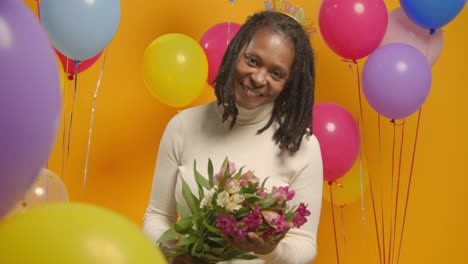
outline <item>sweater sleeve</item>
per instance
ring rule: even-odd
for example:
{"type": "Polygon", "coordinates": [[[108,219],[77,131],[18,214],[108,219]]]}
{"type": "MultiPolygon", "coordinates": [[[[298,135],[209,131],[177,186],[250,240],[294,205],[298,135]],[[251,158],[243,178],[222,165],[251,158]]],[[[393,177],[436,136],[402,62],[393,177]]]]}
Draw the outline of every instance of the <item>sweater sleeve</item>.
{"type": "Polygon", "coordinates": [[[294,190],[296,194],[290,204],[295,205],[301,203],[308,205],[308,209],[311,213],[304,225],[298,229],[294,228],[289,231],[283,240],[281,240],[275,250],[268,254],[264,255],[257,255],[267,263],[298,264],[309,264],[314,260],[317,254],[317,233],[320,216],[322,199],[323,171],[322,159],[319,144],[315,136],[306,136],[300,150],[296,153],[290,165],[296,173],[290,180],[290,189],[294,190]]]}
{"type": "Polygon", "coordinates": [[[151,193],[149,203],[143,218],[143,231],[152,241],[156,242],[159,238],[176,220],[177,216],[175,195],[174,195],[180,157],[180,147],[182,143],[181,130],[180,125],[181,123],[177,115],[169,121],[160,142],[153,179],[151,193]]]}

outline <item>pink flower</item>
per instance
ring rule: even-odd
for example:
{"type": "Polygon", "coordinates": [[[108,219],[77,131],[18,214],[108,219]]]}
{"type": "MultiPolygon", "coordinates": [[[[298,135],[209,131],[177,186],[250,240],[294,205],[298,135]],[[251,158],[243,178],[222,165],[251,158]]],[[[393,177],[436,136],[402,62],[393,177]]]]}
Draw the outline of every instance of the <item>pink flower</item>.
{"type": "Polygon", "coordinates": [[[263,221],[262,215],[260,213],[260,208],[255,203],[253,210],[249,212],[247,216],[242,219],[242,223],[244,224],[244,231],[247,232],[255,232],[263,221]]]}
{"type": "Polygon", "coordinates": [[[257,193],[257,194],[262,200],[266,198],[267,194],[268,193],[264,190],[266,189],[261,188],[263,189],[258,189],[256,193],[257,193]]]}
{"type": "Polygon", "coordinates": [[[219,213],[216,217],[216,223],[215,225],[220,231],[224,236],[232,236],[238,239],[241,239],[245,237],[245,233],[244,232],[239,226],[233,214],[226,215],[220,214],[219,213]]]}
{"type": "Polygon", "coordinates": [[[302,226],[303,224],[307,222],[306,216],[309,216],[311,211],[307,210],[307,205],[304,205],[304,203],[300,203],[300,204],[296,210],[296,214],[293,218],[292,221],[295,227],[298,228],[302,226]]]}
{"type": "Polygon", "coordinates": [[[286,221],[284,215],[281,215],[274,211],[266,210],[261,211],[261,212],[265,221],[268,225],[268,226],[264,231],[263,229],[263,233],[262,237],[269,239],[270,239],[284,231],[287,225],[286,226],[286,221]]]}
{"type": "Polygon", "coordinates": [[[277,201],[278,205],[282,205],[285,201],[289,201],[293,199],[295,195],[295,191],[293,190],[289,191],[289,187],[287,186],[283,186],[279,187],[273,187],[271,194],[271,198],[277,201]]]}
{"type": "Polygon", "coordinates": [[[255,185],[259,183],[259,178],[254,175],[254,172],[249,170],[250,171],[248,171],[240,176],[240,181],[239,179],[240,184],[242,187],[246,187],[250,185],[255,185]]]}
{"type": "Polygon", "coordinates": [[[229,166],[229,173],[232,177],[236,171],[235,165],[233,162],[229,162],[222,166],[222,167],[220,171],[215,175],[215,181],[217,184],[220,183],[224,176],[226,171],[227,166],[229,166]]]}

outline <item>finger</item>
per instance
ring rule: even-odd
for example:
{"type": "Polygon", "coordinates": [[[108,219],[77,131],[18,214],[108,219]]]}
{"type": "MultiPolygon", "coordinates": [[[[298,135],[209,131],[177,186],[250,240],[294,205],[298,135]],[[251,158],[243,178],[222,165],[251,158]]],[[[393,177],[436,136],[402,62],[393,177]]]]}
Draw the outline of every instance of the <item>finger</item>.
{"type": "Polygon", "coordinates": [[[263,246],[264,242],[264,241],[261,237],[256,234],[252,232],[249,232],[247,235],[247,236],[251,243],[252,244],[257,247],[259,247],[263,246]]]}

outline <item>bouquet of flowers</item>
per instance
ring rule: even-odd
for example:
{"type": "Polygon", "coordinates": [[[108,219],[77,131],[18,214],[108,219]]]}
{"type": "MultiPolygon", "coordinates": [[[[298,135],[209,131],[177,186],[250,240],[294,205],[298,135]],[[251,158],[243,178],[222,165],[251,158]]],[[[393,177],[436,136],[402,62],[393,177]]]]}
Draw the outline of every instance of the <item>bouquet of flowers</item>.
{"type": "Polygon", "coordinates": [[[212,161],[208,160],[208,178],[203,177],[197,170],[194,160],[194,175],[198,188],[198,197],[192,193],[186,181],[182,178],[182,193],[189,209],[177,203],[177,209],[180,219],[174,224],[160,237],[159,242],[177,239],[178,241],[175,248],[160,247],[168,253],[168,257],[183,255],[190,255],[204,263],[215,263],[232,259],[253,259],[257,256],[241,250],[226,242],[224,237],[229,236],[240,239],[246,236],[249,232],[253,232],[266,241],[273,241],[278,239],[285,230],[287,222],[292,223],[295,228],[299,228],[307,221],[306,216],[310,215],[306,205],[301,203],[297,206],[290,207],[288,203],[296,193],[288,187],[273,187],[270,192],[264,188],[267,178],[261,183],[251,170],[243,172],[243,167],[236,171],[235,165],[226,158],[223,163],[219,172],[214,175],[212,161]]]}

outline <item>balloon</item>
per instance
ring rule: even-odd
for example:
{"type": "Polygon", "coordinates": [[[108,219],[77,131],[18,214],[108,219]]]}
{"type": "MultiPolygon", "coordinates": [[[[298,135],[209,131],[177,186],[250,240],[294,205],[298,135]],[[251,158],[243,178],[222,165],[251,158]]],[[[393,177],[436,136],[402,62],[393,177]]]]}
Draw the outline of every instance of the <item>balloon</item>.
{"type": "Polygon", "coordinates": [[[391,119],[400,119],[408,116],[415,112],[423,103],[426,99],[430,90],[432,78],[431,68],[426,58],[419,50],[412,46],[401,43],[393,43],[381,47],[371,54],[365,64],[362,73],[362,86],[365,97],[371,106],[380,114],[391,119]]]}
{"type": "Polygon", "coordinates": [[[195,100],[200,94],[206,84],[208,70],[207,59],[200,45],[194,40],[186,35],[175,33],[171,33],[159,37],[150,44],[145,51],[143,61],[143,76],[146,84],[152,95],[157,98],[161,102],[173,107],[181,107],[189,104],[195,100]]]}
{"type": "MultiPolygon", "coordinates": [[[[339,178],[336,182],[332,184],[333,204],[341,207],[352,204],[360,200],[361,198],[361,191],[363,195],[367,189],[369,184],[369,180],[367,164],[362,159],[362,187],[361,184],[361,160],[358,158],[352,167],[343,177],[339,178]]],[[[327,184],[323,184],[323,198],[331,203],[330,190],[330,186],[327,184]]]]}
{"type": "Polygon", "coordinates": [[[0,255],[0,263],[30,263],[43,264],[56,263],[79,264],[104,264],[115,263],[124,264],[145,263],[162,264],[166,262],[163,256],[154,244],[144,234],[138,227],[122,216],[110,210],[91,205],[76,203],[56,203],[52,204],[46,204],[29,210],[21,214],[17,214],[0,224],[0,247],[3,251],[0,255]]]}
{"type": "Polygon", "coordinates": [[[120,4],[119,0],[69,0],[65,1],[49,0],[42,0],[40,3],[40,12],[41,22],[55,48],[67,57],[76,60],[84,60],[89,59],[95,56],[105,48],[115,35],[120,21],[120,4]]]}
{"type": "Polygon", "coordinates": [[[46,168],[42,169],[32,187],[31,186],[23,198],[23,199],[19,201],[14,209],[10,214],[11,215],[18,213],[22,213],[26,210],[30,208],[36,207],[45,203],[56,202],[68,202],[68,194],[67,189],[61,178],[51,171],[46,168]]]}
{"type": "Polygon", "coordinates": [[[200,40],[200,44],[204,51],[207,57],[208,65],[208,83],[212,83],[217,74],[225,52],[228,45],[240,29],[241,26],[239,24],[231,22],[224,22],[215,25],[206,31],[200,40]]]}
{"type": "Polygon", "coordinates": [[[426,0],[422,1],[408,0],[400,0],[400,4],[403,9],[408,16],[413,21],[420,26],[429,29],[434,30],[440,28],[444,26],[454,19],[460,12],[463,8],[467,0],[426,0]]]}
{"type": "Polygon", "coordinates": [[[0,97],[0,219],[7,213],[24,194],[33,183],[39,172],[49,157],[58,131],[61,108],[61,98],[58,69],[54,53],[47,38],[36,18],[31,12],[21,1],[13,0],[0,1],[0,80],[1,84],[0,97]]]}
{"type": "Polygon", "coordinates": [[[392,43],[404,43],[412,46],[416,48],[425,55],[430,65],[434,65],[438,58],[442,50],[443,42],[443,34],[441,30],[437,30],[434,34],[430,35],[428,31],[415,24],[407,16],[401,8],[395,8],[389,15],[389,20],[388,27],[383,40],[381,46],[392,43]]]}
{"type": "MultiPolygon", "coordinates": [[[[68,72],[67,72],[69,80],[73,80],[76,70],[75,61],[69,58],[68,58],[59,51],[56,48],[55,51],[60,61],[65,72],[67,71],[67,62],[68,64],[68,72]]],[[[84,60],[79,62],[77,73],[83,72],[85,70],[91,67],[100,57],[102,53],[103,52],[99,52],[98,54],[93,57],[89,59],[84,60]]]]}
{"type": "Polygon", "coordinates": [[[324,0],[321,5],[319,16],[319,26],[321,34],[330,49],[343,58],[353,60],[359,59],[368,55],[374,51],[379,45],[382,40],[386,30],[388,21],[388,13],[384,2],[380,0],[324,0]]]}
{"type": "Polygon", "coordinates": [[[333,181],[343,176],[353,165],[360,151],[360,140],[359,129],[352,115],[346,109],[339,105],[334,103],[316,103],[313,109],[313,131],[319,142],[322,155],[324,171],[324,180],[329,181],[333,181]]]}

